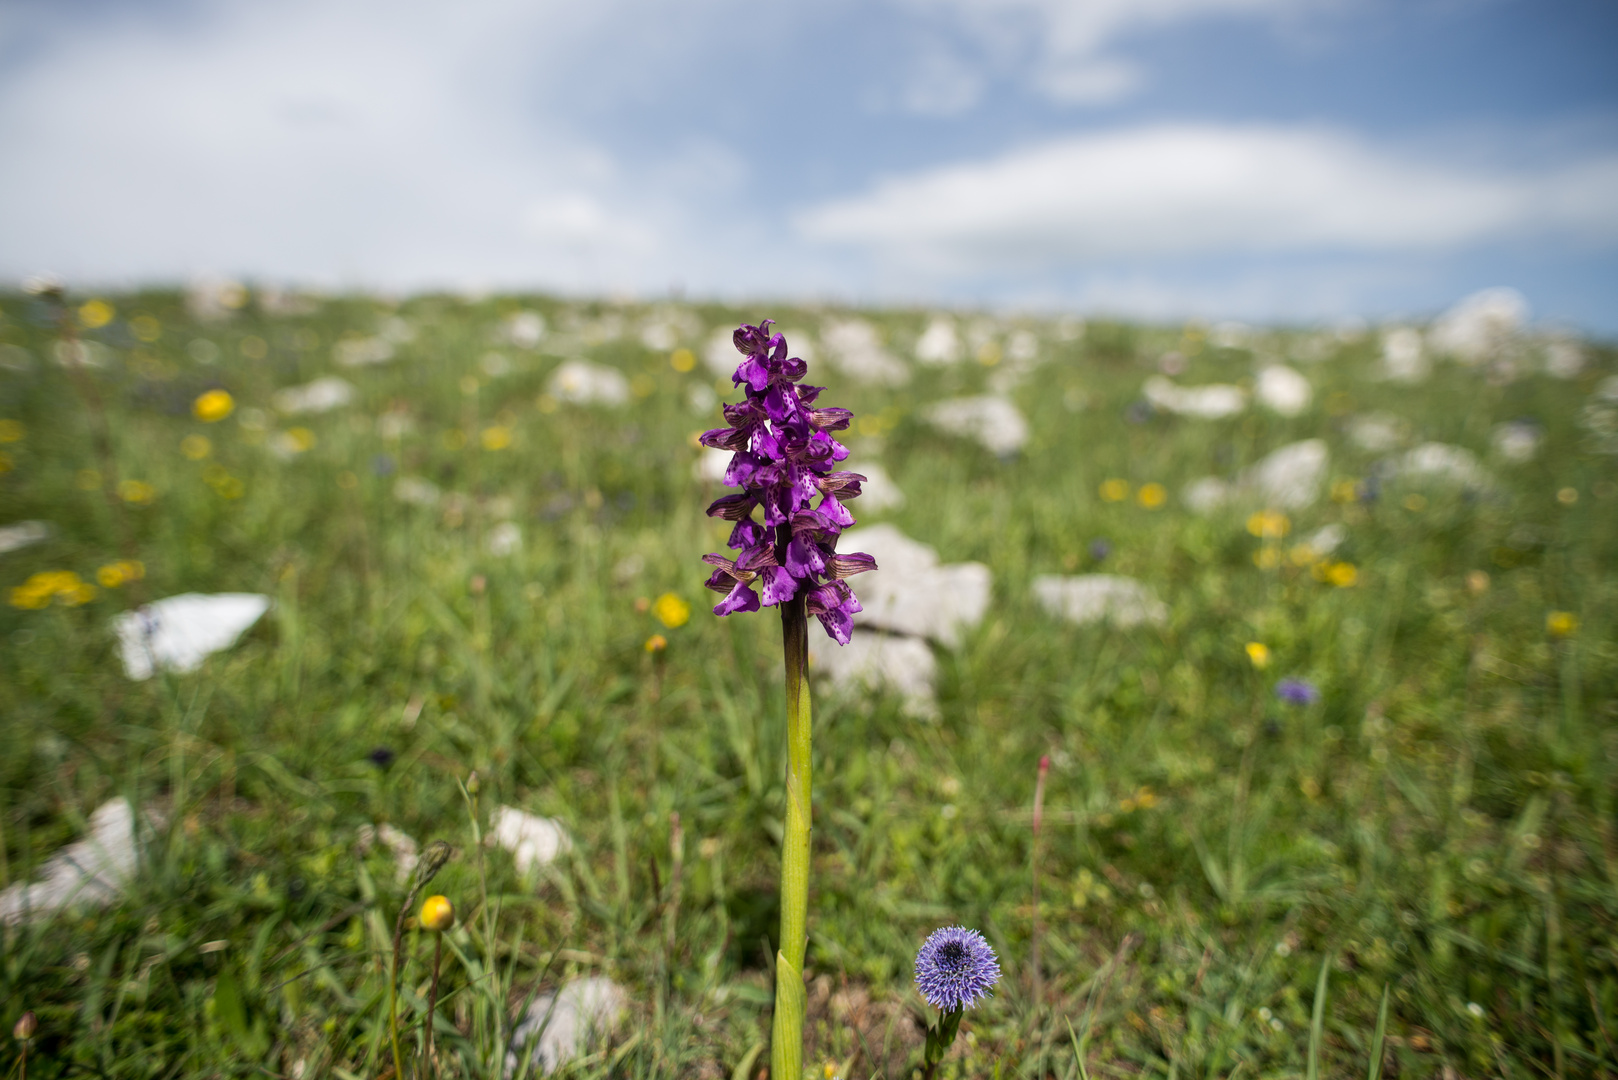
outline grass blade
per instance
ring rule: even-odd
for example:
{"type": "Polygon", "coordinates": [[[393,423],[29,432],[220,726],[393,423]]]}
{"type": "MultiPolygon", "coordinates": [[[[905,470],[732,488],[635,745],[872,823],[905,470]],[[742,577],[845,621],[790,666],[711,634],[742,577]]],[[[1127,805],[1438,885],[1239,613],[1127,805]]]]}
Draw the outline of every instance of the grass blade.
{"type": "Polygon", "coordinates": [[[1385,984],[1370,1050],[1370,1059],[1367,1076],[1369,1080],[1381,1080],[1383,1064],[1383,1053],[1388,1004],[1389,987],[1385,984]]]}
{"type": "Polygon", "coordinates": [[[1307,1070],[1307,1080],[1319,1080],[1319,1054],[1323,1031],[1325,1002],[1327,983],[1332,956],[1328,953],[1323,959],[1316,985],[1310,1031],[1307,1070]]]}

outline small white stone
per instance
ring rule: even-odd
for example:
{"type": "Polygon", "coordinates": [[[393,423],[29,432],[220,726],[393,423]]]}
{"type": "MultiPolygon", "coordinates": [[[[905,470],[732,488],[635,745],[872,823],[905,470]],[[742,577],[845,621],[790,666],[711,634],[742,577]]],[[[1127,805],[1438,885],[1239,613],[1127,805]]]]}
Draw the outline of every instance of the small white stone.
{"type": "Polygon", "coordinates": [[[839,692],[855,694],[865,691],[891,691],[903,699],[905,713],[928,717],[937,713],[934,693],[937,665],[932,651],[923,639],[909,636],[885,634],[873,629],[857,630],[847,645],[841,647],[812,625],[809,642],[810,670],[812,675],[826,677],[839,692]]]}
{"type": "Polygon", "coordinates": [[[286,415],[327,412],[350,404],[357,394],[356,387],[344,380],[334,376],[327,376],[302,385],[286,388],[277,392],[272,400],[276,409],[286,415]]]}
{"type": "Polygon", "coordinates": [[[1420,331],[1409,327],[1397,327],[1384,332],[1382,344],[1382,372],[1387,379],[1407,383],[1420,383],[1430,375],[1430,362],[1426,356],[1420,331]]]}
{"type": "Polygon", "coordinates": [[[914,352],[918,361],[932,365],[946,365],[959,361],[962,355],[962,348],[953,318],[946,316],[935,316],[917,341],[914,352]]]}
{"type": "Polygon", "coordinates": [[[1304,542],[1311,552],[1317,556],[1327,555],[1334,551],[1346,540],[1348,535],[1346,527],[1339,523],[1332,523],[1322,527],[1309,536],[1304,542]]]}
{"type": "Polygon", "coordinates": [[[711,483],[722,483],[727,472],[734,452],[710,447],[704,447],[693,467],[693,475],[700,481],[711,483]]]}
{"type": "Polygon", "coordinates": [[[515,522],[505,521],[492,526],[485,539],[485,547],[489,554],[498,557],[510,556],[522,548],[522,530],[515,522]]]}
{"type": "Polygon", "coordinates": [[[1483,290],[1464,298],[1435,321],[1428,336],[1428,342],[1438,353],[1451,355],[1465,364],[1474,365],[1496,357],[1516,340],[1527,320],[1529,310],[1527,301],[1520,292],[1512,288],[1498,287],[1483,290]]]}
{"type": "Polygon", "coordinates": [[[524,875],[548,864],[571,849],[572,845],[569,834],[561,823],[551,818],[531,814],[511,806],[499,806],[493,815],[488,842],[512,853],[518,873],[524,875]]]}
{"type": "Polygon", "coordinates": [[[902,507],[905,502],[905,497],[881,464],[861,462],[852,470],[866,477],[861,484],[861,495],[848,505],[857,517],[869,513],[877,513],[902,507]]]}
{"type": "Polygon", "coordinates": [[[1092,574],[1074,576],[1040,575],[1033,580],[1033,592],[1036,600],[1045,611],[1079,625],[1107,621],[1118,628],[1128,628],[1143,624],[1162,625],[1168,620],[1168,608],[1149,587],[1134,579],[1118,575],[1092,574]]]}
{"type": "Polygon", "coordinates": [[[521,348],[534,348],[542,341],[546,333],[546,324],[542,315],[533,311],[519,311],[507,317],[503,324],[502,335],[505,341],[514,346],[521,348]]]}
{"type": "Polygon", "coordinates": [[[442,495],[440,489],[429,481],[418,477],[402,477],[394,484],[394,495],[397,500],[408,504],[429,507],[436,505],[442,495]]]}
{"type": "Polygon", "coordinates": [[[0,554],[16,551],[44,541],[51,535],[51,526],[46,522],[35,520],[27,520],[0,527],[0,554]]]}
{"type": "Polygon", "coordinates": [[[610,406],[619,406],[629,402],[630,392],[628,381],[615,369],[576,358],[564,362],[553,373],[548,384],[550,394],[559,400],[575,404],[598,404],[610,406]]]}
{"type": "Polygon", "coordinates": [[[923,413],[925,420],[943,431],[972,438],[997,455],[1006,456],[1019,451],[1029,438],[1029,429],[1025,419],[1013,403],[1001,396],[987,395],[942,401],[929,406],[923,413]]]}
{"type": "Polygon", "coordinates": [[[401,885],[408,883],[419,861],[419,845],[413,837],[389,823],[384,823],[380,826],[362,825],[358,831],[358,844],[361,854],[368,853],[378,841],[385,847],[396,861],[395,874],[397,882],[401,885]]]}
{"type": "Polygon", "coordinates": [[[1491,435],[1491,443],[1495,452],[1508,461],[1519,464],[1529,462],[1536,457],[1545,437],[1539,425],[1529,421],[1516,420],[1497,425],[1491,435]]]}
{"type": "Polygon", "coordinates": [[[850,579],[863,610],[854,616],[856,625],[870,626],[918,637],[930,637],[950,647],[957,645],[964,630],[979,624],[986,613],[991,595],[991,574],[988,566],[976,562],[940,565],[935,549],[907,537],[894,525],[880,524],[851,530],[843,535],[837,547],[844,552],[865,552],[875,559],[879,568],[850,579]]]}
{"type": "Polygon", "coordinates": [[[135,817],[130,803],[120,796],[101,805],[91,816],[89,835],[61,849],[41,867],[41,878],[38,882],[13,884],[0,893],[0,922],[14,924],[46,916],[72,906],[105,907],[120,897],[137,867],[135,817]]]}
{"type": "Polygon", "coordinates": [[[1259,372],[1255,388],[1255,396],[1260,403],[1282,416],[1293,417],[1301,414],[1309,405],[1312,399],[1312,389],[1307,378],[1295,370],[1284,365],[1268,365],[1259,372]]]}
{"type": "Polygon", "coordinates": [[[910,371],[904,362],[884,348],[875,327],[860,318],[830,321],[822,327],[820,336],[833,365],[847,377],[863,383],[886,386],[901,386],[909,381],[910,371]]]}
{"type": "Polygon", "coordinates": [[[1567,380],[1577,377],[1586,368],[1587,360],[1584,349],[1576,342],[1563,339],[1550,341],[1545,347],[1544,362],[1546,372],[1555,378],[1567,380]]]}
{"type": "Polygon", "coordinates": [[[1239,387],[1228,384],[1212,384],[1196,387],[1181,387],[1162,376],[1153,376],[1143,385],[1143,394],[1153,407],[1165,412],[1206,419],[1217,419],[1236,415],[1247,407],[1246,393],[1239,387]]]}
{"type": "Polygon", "coordinates": [[[389,340],[381,336],[364,338],[352,338],[339,341],[333,348],[333,359],[340,366],[352,368],[377,365],[391,360],[395,353],[394,344],[389,340]]]}
{"type": "Polygon", "coordinates": [[[1237,483],[1238,492],[1252,497],[1269,507],[1296,510],[1313,504],[1318,498],[1325,479],[1329,460],[1329,452],[1323,439],[1311,439],[1282,446],[1243,471],[1237,483]]]}
{"type": "Polygon", "coordinates": [[[184,673],[198,669],[207,656],[230,647],[271,607],[270,597],[259,594],[231,593],[214,595],[190,593],[169,597],[116,616],[111,623],[120,643],[120,655],[127,677],[136,680],[148,679],[158,668],[184,673]]]}
{"type": "Polygon", "coordinates": [[[1207,515],[1226,503],[1231,495],[1230,485],[1216,477],[1204,477],[1190,483],[1182,492],[1182,500],[1192,511],[1201,515],[1207,515]]]}
{"type": "Polygon", "coordinates": [[[1396,476],[1450,483],[1477,490],[1484,490],[1494,486],[1493,477],[1472,452],[1462,447],[1442,443],[1430,442],[1413,448],[1392,465],[1391,472],[1396,476]]]}
{"type": "Polygon", "coordinates": [[[1409,425],[1402,418],[1386,413],[1376,412],[1352,417],[1346,425],[1350,440],[1360,449],[1375,453],[1385,452],[1399,446],[1408,436],[1409,425]]]}
{"type": "Polygon", "coordinates": [[[608,1037],[616,1030],[627,1008],[628,994],[622,987],[605,977],[593,976],[568,982],[557,994],[545,993],[534,998],[514,1030],[505,1060],[505,1075],[510,1078],[518,1074],[522,1054],[527,1054],[534,1070],[541,1075],[548,1075],[583,1054],[597,1041],[608,1037]]]}

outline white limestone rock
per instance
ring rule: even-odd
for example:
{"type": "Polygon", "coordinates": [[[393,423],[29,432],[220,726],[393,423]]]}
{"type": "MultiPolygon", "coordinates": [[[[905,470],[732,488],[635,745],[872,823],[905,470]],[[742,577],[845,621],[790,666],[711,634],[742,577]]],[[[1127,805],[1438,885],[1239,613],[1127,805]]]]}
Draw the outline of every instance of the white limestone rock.
{"type": "Polygon", "coordinates": [[[0,527],[0,554],[10,553],[43,542],[51,535],[52,529],[49,523],[36,520],[27,520],[0,527]]]}
{"type": "Polygon", "coordinates": [[[75,907],[105,907],[116,901],[134,875],[138,861],[133,808],[127,800],[119,796],[101,805],[91,816],[89,835],[62,848],[41,867],[41,877],[37,882],[13,884],[0,893],[0,923],[13,924],[40,919],[62,910],[75,907]]]}
{"type": "Polygon", "coordinates": [[[1497,357],[1517,340],[1528,318],[1528,303],[1521,293],[1512,288],[1498,287],[1483,290],[1464,298],[1435,321],[1428,335],[1428,342],[1438,353],[1450,355],[1465,364],[1475,365],[1497,357]]]}
{"type": "Polygon", "coordinates": [[[326,376],[309,383],[280,390],[271,398],[277,411],[287,415],[324,413],[351,404],[357,395],[356,387],[344,380],[334,376],[326,376]]]}
{"type": "Polygon", "coordinates": [[[525,875],[551,863],[572,848],[571,838],[562,823],[552,818],[530,814],[512,806],[499,806],[492,817],[488,843],[511,853],[519,874],[525,875]]]}
{"type": "Polygon", "coordinates": [[[395,342],[388,337],[379,335],[371,337],[346,339],[338,342],[333,349],[333,359],[339,366],[351,368],[377,365],[390,361],[395,356],[395,342]]]}
{"type": "Polygon", "coordinates": [[[1449,444],[1430,442],[1417,446],[1386,466],[1389,475],[1405,479],[1450,484],[1476,490],[1489,490],[1495,485],[1493,476],[1475,455],[1465,448],[1449,444]]]}
{"type": "Polygon", "coordinates": [[[516,1077],[525,1054],[530,1064],[528,1075],[548,1075],[582,1055],[599,1041],[610,1037],[624,1018],[629,1000],[626,990],[607,977],[593,976],[569,981],[559,992],[537,995],[529,1005],[513,1032],[505,1060],[505,1076],[516,1077]]]}
{"type": "Polygon", "coordinates": [[[1259,373],[1255,387],[1255,396],[1261,404],[1282,416],[1293,417],[1300,415],[1310,405],[1313,395],[1311,386],[1307,378],[1293,368],[1278,364],[1273,364],[1263,368],[1259,373]]]}
{"type": "Polygon", "coordinates": [[[945,400],[929,406],[922,415],[930,424],[946,432],[973,438],[990,451],[1002,457],[1014,454],[1026,444],[1030,434],[1027,422],[1013,403],[1004,397],[993,395],[945,400]]]}
{"type": "Polygon", "coordinates": [[[1382,341],[1382,373],[1385,378],[1395,381],[1413,384],[1425,381],[1430,374],[1431,366],[1425,351],[1421,331],[1408,327],[1396,327],[1385,332],[1382,341]]]}
{"type": "Polygon", "coordinates": [[[859,382],[890,387],[903,385],[909,381],[910,371],[904,362],[884,348],[875,327],[861,319],[832,320],[823,326],[820,337],[834,366],[846,376],[859,382]]]}
{"type": "Polygon", "coordinates": [[[948,365],[959,361],[963,354],[962,345],[953,319],[947,316],[935,316],[917,341],[914,352],[918,361],[930,365],[948,365]]]}
{"type": "Polygon", "coordinates": [[[1195,512],[1206,515],[1227,504],[1255,505],[1279,509],[1295,510],[1310,506],[1318,499],[1327,474],[1329,452],[1323,439],[1310,439],[1280,447],[1241,472],[1232,484],[1215,477],[1207,477],[1193,482],[1182,492],[1182,500],[1195,512]]]}
{"type": "Polygon", "coordinates": [[[1375,453],[1387,452],[1401,445],[1409,437],[1409,424],[1401,418],[1384,412],[1374,412],[1353,417],[1348,421],[1346,428],[1350,441],[1363,450],[1375,453]]]}
{"type": "Polygon", "coordinates": [[[561,401],[582,405],[596,404],[610,406],[622,406],[630,400],[629,382],[617,370],[579,358],[564,361],[552,374],[548,384],[549,394],[561,401]]]}
{"type": "Polygon", "coordinates": [[[437,505],[442,493],[438,487],[424,478],[407,476],[399,479],[394,486],[394,496],[398,501],[412,505],[431,507],[437,505]]]}
{"type": "Polygon", "coordinates": [[[1536,458],[1544,440],[1543,429],[1535,422],[1524,420],[1514,420],[1497,425],[1491,433],[1491,445],[1496,454],[1514,464],[1526,463],[1536,458]]]}
{"type": "Polygon", "coordinates": [[[861,484],[861,495],[848,505],[857,516],[901,508],[905,502],[905,496],[882,466],[874,462],[858,462],[854,470],[867,478],[861,484]]]}
{"type": "Polygon", "coordinates": [[[547,330],[546,322],[540,313],[526,310],[513,313],[504,320],[500,336],[506,343],[519,348],[531,349],[537,347],[544,338],[547,330]]]}
{"type": "Polygon", "coordinates": [[[358,849],[363,856],[379,843],[395,858],[395,877],[398,884],[403,885],[408,883],[419,861],[419,845],[413,837],[389,823],[384,823],[379,826],[367,824],[360,826],[357,837],[358,849]]]}
{"type": "Polygon", "coordinates": [[[693,476],[700,481],[717,484],[722,483],[735,453],[726,450],[710,447],[704,447],[693,466],[693,476]]]}
{"type": "Polygon", "coordinates": [[[841,647],[812,626],[809,643],[810,676],[825,677],[836,691],[852,695],[872,691],[888,691],[902,697],[906,714],[924,717],[936,715],[937,709],[934,694],[937,665],[932,649],[919,637],[882,633],[870,628],[856,631],[847,645],[841,647]]]}
{"type": "Polygon", "coordinates": [[[169,597],[116,616],[111,622],[120,644],[120,654],[126,676],[138,681],[150,678],[158,668],[183,673],[197,670],[208,656],[231,647],[271,607],[271,599],[266,595],[242,593],[212,594],[185,593],[169,597]]]}
{"type": "Polygon", "coordinates": [[[864,611],[854,615],[856,625],[871,626],[911,636],[931,638],[955,648],[963,632],[982,621],[990,601],[992,576],[988,567],[980,563],[940,564],[935,549],[907,537],[894,525],[882,524],[853,529],[844,534],[838,545],[840,551],[870,553],[879,567],[850,580],[864,611]]]}
{"type": "Polygon", "coordinates": [[[1309,506],[1317,500],[1326,478],[1330,454],[1323,439],[1310,439],[1286,445],[1274,451],[1243,471],[1237,485],[1238,491],[1269,507],[1294,510],[1309,506]]]}
{"type": "Polygon", "coordinates": [[[520,526],[510,521],[504,521],[496,524],[490,529],[485,538],[485,549],[491,555],[498,557],[511,556],[522,549],[522,534],[520,526]]]}
{"type": "Polygon", "coordinates": [[[1033,581],[1033,593],[1040,606],[1051,614],[1078,625],[1086,625],[1106,621],[1119,628],[1128,628],[1146,624],[1159,626],[1168,622],[1168,608],[1147,585],[1129,577],[1106,574],[1072,576],[1040,575],[1033,581]]]}
{"type": "Polygon", "coordinates": [[[1143,395],[1154,408],[1168,413],[1205,419],[1217,419],[1236,415],[1246,409],[1248,395],[1239,387],[1228,384],[1210,384],[1197,387],[1181,387],[1159,374],[1148,379],[1143,387],[1143,395]]]}

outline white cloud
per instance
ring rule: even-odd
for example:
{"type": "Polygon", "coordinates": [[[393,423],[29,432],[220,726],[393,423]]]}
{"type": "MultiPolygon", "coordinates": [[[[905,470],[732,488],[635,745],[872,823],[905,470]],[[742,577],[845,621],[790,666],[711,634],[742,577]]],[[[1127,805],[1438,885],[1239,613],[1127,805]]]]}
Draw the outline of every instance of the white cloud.
{"type": "Polygon", "coordinates": [[[565,283],[571,288],[666,287],[696,191],[734,192],[746,178],[733,153],[705,143],[671,161],[642,160],[625,169],[581,121],[572,76],[609,46],[628,61],[611,89],[637,93],[647,50],[676,47],[656,38],[669,18],[641,0],[574,5],[557,0],[486,0],[446,6],[419,0],[293,0],[272,6],[217,0],[182,14],[122,9],[86,28],[78,21],[33,19],[28,28],[31,44],[0,71],[0,232],[6,236],[0,272],[14,276],[48,266],[79,280],[171,280],[206,271],[366,285],[565,283]]]}
{"type": "Polygon", "coordinates": [[[948,17],[960,25],[984,53],[989,66],[1005,74],[1016,74],[1045,97],[1062,104],[1098,104],[1124,97],[1147,81],[1144,72],[1136,65],[1107,52],[1127,36],[1195,20],[1220,17],[1273,18],[1324,7],[1333,0],[900,0],[905,6],[948,17]]]}
{"type": "Polygon", "coordinates": [[[1486,171],[1427,161],[1373,146],[1342,133],[1312,128],[1164,125],[1052,141],[986,161],[953,164],[883,181],[864,194],[811,207],[797,218],[802,233],[811,240],[868,246],[903,263],[977,269],[1011,269],[1168,256],[1331,252],[1439,252],[1481,242],[1546,232],[1575,234],[1585,242],[1608,245],[1618,238],[1618,155],[1535,172],[1486,171]]]}

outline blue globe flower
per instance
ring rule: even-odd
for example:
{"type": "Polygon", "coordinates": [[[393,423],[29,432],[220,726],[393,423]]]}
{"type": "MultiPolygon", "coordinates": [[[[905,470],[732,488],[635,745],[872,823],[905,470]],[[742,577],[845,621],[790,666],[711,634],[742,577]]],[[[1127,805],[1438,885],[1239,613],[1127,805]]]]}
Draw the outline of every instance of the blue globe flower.
{"type": "Polygon", "coordinates": [[[997,958],[991,946],[978,931],[956,926],[936,930],[921,947],[915,960],[915,982],[922,996],[941,1013],[953,1013],[972,1006],[988,996],[1001,974],[997,958]]]}

